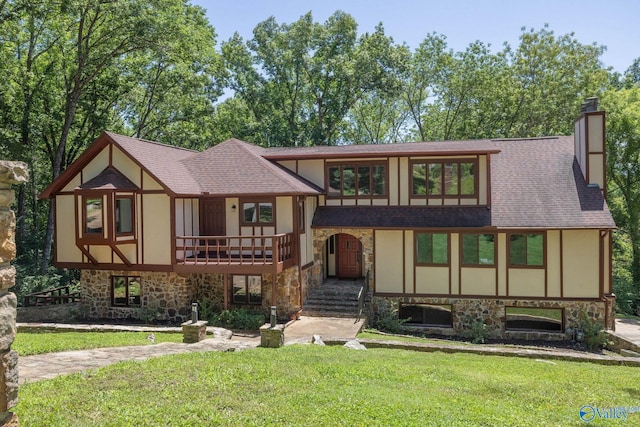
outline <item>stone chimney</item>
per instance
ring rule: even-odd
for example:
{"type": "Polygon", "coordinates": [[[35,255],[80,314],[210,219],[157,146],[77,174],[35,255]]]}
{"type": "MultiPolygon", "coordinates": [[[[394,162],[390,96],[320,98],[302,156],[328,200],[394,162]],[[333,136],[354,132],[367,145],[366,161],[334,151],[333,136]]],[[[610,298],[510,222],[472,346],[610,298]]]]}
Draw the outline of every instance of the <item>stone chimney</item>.
{"type": "Polygon", "coordinates": [[[17,302],[15,294],[7,291],[15,284],[15,269],[10,263],[16,256],[15,236],[14,232],[16,223],[14,213],[11,209],[14,199],[14,193],[11,187],[12,184],[24,183],[29,179],[26,165],[21,162],[0,161],[0,426],[11,427],[17,427],[19,422],[17,416],[9,410],[17,403],[18,385],[17,353],[10,349],[16,334],[16,312],[17,302]]]}
{"type": "Polygon", "coordinates": [[[588,98],[581,106],[581,114],[579,118],[575,120],[574,127],[574,149],[575,155],[583,175],[588,185],[593,186],[598,186],[606,198],[606,157],[605,134],[605,111],[598,111],[598,98],[588,98]]]}

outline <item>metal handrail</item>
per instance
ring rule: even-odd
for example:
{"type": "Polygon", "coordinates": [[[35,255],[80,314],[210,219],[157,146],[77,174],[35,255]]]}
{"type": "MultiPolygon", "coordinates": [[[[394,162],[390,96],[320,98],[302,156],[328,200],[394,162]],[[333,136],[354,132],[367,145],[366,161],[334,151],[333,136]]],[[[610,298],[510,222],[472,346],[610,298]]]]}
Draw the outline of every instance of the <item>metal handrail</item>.
{"type": "Polygon", "coordinates": [[[370,270],[368,270],[365,278],[363,286],[360,288],[358,296],[358,313],[357,320],[360,320],[363,312],[366,306],[366,298],[369,293],[370,281],[370,270]]]}

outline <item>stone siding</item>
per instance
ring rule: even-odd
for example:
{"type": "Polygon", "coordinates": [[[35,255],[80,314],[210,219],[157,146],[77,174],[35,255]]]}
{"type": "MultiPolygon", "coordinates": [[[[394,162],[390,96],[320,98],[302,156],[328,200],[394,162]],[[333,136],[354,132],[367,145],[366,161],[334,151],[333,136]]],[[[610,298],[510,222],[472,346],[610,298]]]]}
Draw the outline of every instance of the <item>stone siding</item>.
{"type": "Polygon", "coordinates": [[[191,303],[196,300],[196,288],[193,282],[184,277],[172,272],[150,272],[95,270],[81,270],[81,297],[86,317],[91,318],[126,319],[139,319],[168,321],[180,324],[191,317],[191,303]],[[141,307],[111,307],[111,276],[139,276],[141,284],[141,307]]]}
{"type": "MultiPolygon", "coordinates": [[[[166,321],[179,324],[191,318],[191,302],[206,301],[217,311],[224,308],[224,274],[197,273],[182,275],[170,272],[156,272],[101,270],[81,270],[81,284],[82,316],[94,319],[136,319],[166,321]],[[141,307],[111,307],[111,276],[139,276],[141,284],[141,307]]],[[[301,285],[297,265],[279,273],[276,278],[276,295],[275,304],[278,308],[278,318],[288,319],[300,310],[301,285]]],[[[266,313],[274,302],[272,296],[272,273],[263,273],[262,278],[262,308],[266,313]]],[[[230,294],[228,300],[229,308],[248,307],[244,304],[233,304],[230,294]]]]}
{"type": "MultiPolygon", "coordinates": [[[[396,311],[400,304],[420,304],[451,305],[453,323],[452,328],[417,326],[421,331],[440,335],[453,336],[469,336],[473,324],[478,321],[483,321],[487,326],[487,337],[492,338],[502,339],[553,340],[563,340],[567,338],[564,332],[506,330],[506,307],[546,308],[563,309],[565,328],[576,328],[580,323],[580,313],[585,312],[588,318],[604,325],[607,303],[603,301],[536,300],[447,298],[403,297],[383,298],[393,302],[396,311]]],[[[375,301],[382,297],[375,297],[373,306],[375,311],[375,301]]]]}
{"type": "Polygon", "coordinates": [[[15,295],[7,290],[15,285],[16,270],[10,263],[16,257],[15,230],[16,222],[15,215],[11,208],[14,198],[14,193],[11,187],[12,184],[22,184],[28,181],[28,174],[26,165],[21,162],[0,161],[0,425],[19,426],[18,416],[8,411],[18,403],[18,354],[10,348],[17,332],[16,325],[17,300],[15,295]]]}
{"type": "Polygon", "coordinates": [[[374,237],[372,229],[334,228],[324,228],[320,229],[313,229],[313,247],[314,267],[311,266],[313,277],[310,283],[322,283],[324,276],[324,252],[327,239],[333,235],[342,233],[353,236],[359,240],[362,246],[362,258],[363,262],[362,269],[362,275],[365,276],[369,271],[370,277],[370,282],[373,289],[374,277],[374,237]]]}

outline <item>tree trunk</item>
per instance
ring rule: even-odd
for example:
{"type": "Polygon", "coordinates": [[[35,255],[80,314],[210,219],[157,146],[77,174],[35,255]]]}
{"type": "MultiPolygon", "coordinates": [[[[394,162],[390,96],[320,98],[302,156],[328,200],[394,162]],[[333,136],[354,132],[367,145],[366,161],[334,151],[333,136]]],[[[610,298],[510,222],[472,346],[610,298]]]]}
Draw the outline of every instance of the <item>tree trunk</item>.
{"type": "Polygon", "coordinates": [[[24,240],[25,232],[25,217],[26,213],[25,202],[25,192],[26,194],[25,184],[21,184],[18,189],[17,208],[16,215],[17,213],[16,237],[15,235],[16,241],[17,247],[16,247],[18,257],[24,253],[24,248],[25,244],[24,240]]]}

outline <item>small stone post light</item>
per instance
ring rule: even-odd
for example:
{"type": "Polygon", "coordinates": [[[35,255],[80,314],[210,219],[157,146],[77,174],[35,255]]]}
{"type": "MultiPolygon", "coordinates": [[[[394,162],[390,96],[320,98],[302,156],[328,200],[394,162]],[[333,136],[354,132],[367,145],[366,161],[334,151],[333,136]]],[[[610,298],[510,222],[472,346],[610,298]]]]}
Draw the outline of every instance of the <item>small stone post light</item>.
{"type": "Polygon", "coordinates": [[[191,322],[194,323],[194,324],[198,322],[198,304],[197,302],[193,302],[191,308],[192,308],[191,312],[192,316],[191,322]]]}
{"type": "Polygon", "coordinates": [[[196,343],[205,339],[206,337],[206,328],[209,322],[205,321],[198,321],[198,306],[197,302],[193,302],[191,306],[192,312],[191,310],[192,316],[191,321],[187,321],[182,324],[183,339],[183,343],[196,343]]]}
{"type": "Polygon", "coordinates": [[[270,324],[265,324],[260,328],[261,342],[261,347],[274,348],[278,348],[284,345],[284,331],[285,325],[281,324],[277,325],[277,315],[276,306],[271,306],[270,313],[270,324]]]}

